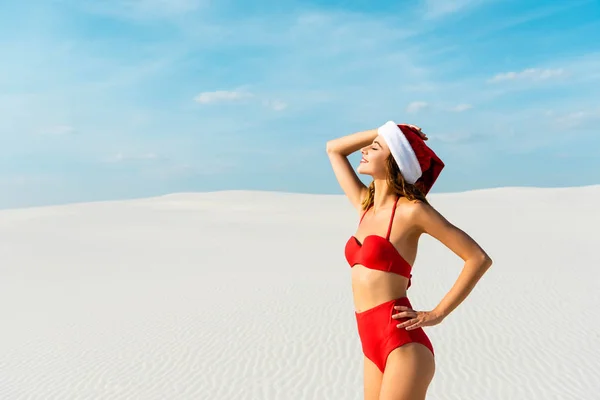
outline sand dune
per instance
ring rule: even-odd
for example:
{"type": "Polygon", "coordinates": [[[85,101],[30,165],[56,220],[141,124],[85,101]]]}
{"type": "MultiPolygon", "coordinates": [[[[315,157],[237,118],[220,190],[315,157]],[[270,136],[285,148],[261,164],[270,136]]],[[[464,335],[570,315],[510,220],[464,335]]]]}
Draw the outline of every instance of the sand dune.
{"type": "MultiPolygon", "coordinates": [[[[359,219],[344,196],[235,191],[208,193],[187,193],[135,200],[76,204],[0,211],[0,311],[4,319],[0,333],[0,399],[319,399],[362,399],[362,357],[352,307],[349,269],[343,257],[344,242],[354,232],[359,219]]],[[[600,224],[600,186],[555,189],[505,188],[429,196],[431,203],[449,219],[477,239],[493,258],[495,263],[466,301],[439,325],[426,329],[436,349],[437,369],[428,397],[435,400],[600,399],[600,241],[597,229],[600,224]]],[[[409,294],[415,309],[434,308],[456,279],[463,262],[434,239],[423,237],[409,294]]]]}

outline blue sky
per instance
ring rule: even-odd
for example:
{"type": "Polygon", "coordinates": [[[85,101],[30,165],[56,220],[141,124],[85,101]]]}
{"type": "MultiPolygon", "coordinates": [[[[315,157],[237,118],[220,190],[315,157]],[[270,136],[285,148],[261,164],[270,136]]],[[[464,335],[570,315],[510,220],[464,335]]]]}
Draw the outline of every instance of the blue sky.
{"type": "MultiPolygon", "coordinates": [[[[326,140],[382,125],[387,119],[420,125],[430,138],[428,143],[447,164],[433,192],[445,192],[504,186],[576,186],[600,183],[600,4],[596,1],[469,0],[359,1],[263,1],[245,2],[197,0],[33,0],[0,4],[0,208],[153,196],[168,193],[239,189],[320,193],[341,193],[325,155],[326,140]]],[[[356,167],[358,154],[350,157],[356,167]]]]}

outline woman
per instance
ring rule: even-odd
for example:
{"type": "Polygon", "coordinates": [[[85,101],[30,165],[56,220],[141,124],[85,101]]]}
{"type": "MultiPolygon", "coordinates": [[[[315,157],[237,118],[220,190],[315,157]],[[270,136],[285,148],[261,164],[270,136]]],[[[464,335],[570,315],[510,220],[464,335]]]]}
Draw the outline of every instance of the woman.
{"type": "Polygon", "coordinates": [[[338,182],[352,204],[361,215],[358,229],[345,246],[345,255],[351,267],[353,297],[358,330],[364,356],[364,400],[424,400],[435,371],[435,360],[433,347],[422,327],[437,325],[464,300],[492,263],[491,259],[479,245],[464,232],[450,223],[429,204],[425,197],[445,165],[424,142],[428,137],[415,125],[398,125],[390,120],[380,128],[356,133],[327,142],[327,152],[338,182]],[[453,287],[432,311],[416,311],[406,297],[419,238],[424,232],[437,239],[465,261],[464,267],[453,287]],[[356,172],[371,175],[373,179],[368,188],[361,182],[346,157],[357,150],[361,150],[362,158],[356,172]]]}

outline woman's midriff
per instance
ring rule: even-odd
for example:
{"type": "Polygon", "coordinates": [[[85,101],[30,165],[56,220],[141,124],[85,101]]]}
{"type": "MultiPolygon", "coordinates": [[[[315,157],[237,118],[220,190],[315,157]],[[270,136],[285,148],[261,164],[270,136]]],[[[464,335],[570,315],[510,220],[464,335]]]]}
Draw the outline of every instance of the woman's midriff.
{"type": "Polygon", "coordinates": [[[362,312],[367,310],[387,301],[407,296],[406,288],[408,284],[408,278],[397,274],[378,270],[369,269],[359,264],[353,266],[351,273],[351,277],[354,306],[356,312],[362,312]]]}

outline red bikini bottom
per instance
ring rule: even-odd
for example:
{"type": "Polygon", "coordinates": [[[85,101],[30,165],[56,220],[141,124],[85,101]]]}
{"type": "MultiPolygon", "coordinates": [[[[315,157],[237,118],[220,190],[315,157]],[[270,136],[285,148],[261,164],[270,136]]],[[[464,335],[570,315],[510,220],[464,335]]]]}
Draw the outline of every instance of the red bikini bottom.
{"type": "Polygon", "coordinates": [[[395,310],[394,306],[401,305],[406,306],[412,309],[411,304],[407,297],[401,297],[383,303],[359,313],[355,312],[359,334],[364,355],[375,364],[383,373],[386,365],[387,358],[390,352],[396,348],[408,343],[415,342],[423,344],[434,354],[433,346],[422,327],[410,330],[395,327],[400,323],[409,320],[410,318],[393,319],[391,315],[401,312],[400,310],[395,310]]]}

